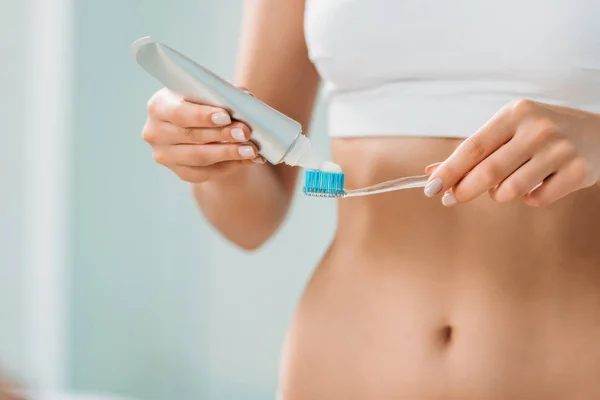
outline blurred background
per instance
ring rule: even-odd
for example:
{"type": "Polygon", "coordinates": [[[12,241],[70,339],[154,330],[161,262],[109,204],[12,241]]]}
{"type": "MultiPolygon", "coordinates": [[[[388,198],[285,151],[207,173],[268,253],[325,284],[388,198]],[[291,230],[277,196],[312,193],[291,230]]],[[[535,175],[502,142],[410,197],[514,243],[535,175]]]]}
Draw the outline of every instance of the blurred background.
{"type": "MultiPolygon", "coordinates": [[[[131,60],[128,47],[137,38],[150,35],[173,46],[227,78],[233,78],[243,0],[0,0],[0,136],[0,371],[27,387],[58,393],[97,393],[106,396],[146,399],[273,399],[281,344],[296,301],[333,234],[335,216],[334,204],[298,196],[287,222],[274,239],[257,253],[245,253],[228,244],[206,223],[195,208],[188,186],[166,169],[153,163],[149,148],[141,139],[147,100],[160,86],[131,60]]],[[[319,105],[311,133],[325,155],[329,150],[319,105]]]]}

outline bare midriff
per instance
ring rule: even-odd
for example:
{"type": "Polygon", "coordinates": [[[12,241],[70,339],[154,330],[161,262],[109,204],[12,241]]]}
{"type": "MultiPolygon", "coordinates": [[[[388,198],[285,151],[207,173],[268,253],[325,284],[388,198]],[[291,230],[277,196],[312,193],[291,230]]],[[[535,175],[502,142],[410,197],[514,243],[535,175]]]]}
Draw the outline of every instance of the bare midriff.
{"type": "MultiPolygon", "coordinates": [[[[518,201],[498,205],[485,194],[471,203],[445,208],[438,198],[426,198],[420,188],[368,197],[339,199],[337,232],[332,243],[309,282],[294,314],[283,349],[280,377],[281,391],[285,400],[380,399],[600,399],[600,188],[592,187],[569,196],[546,208],[531,208],[518,201]]],[[[355,188],[398,177],[423,173],[425,165],[445,159],[460,142],[456,139],[405,137],[335,139],[332,144],[333,159],[345,170],[347,188],[355,188]]]]}

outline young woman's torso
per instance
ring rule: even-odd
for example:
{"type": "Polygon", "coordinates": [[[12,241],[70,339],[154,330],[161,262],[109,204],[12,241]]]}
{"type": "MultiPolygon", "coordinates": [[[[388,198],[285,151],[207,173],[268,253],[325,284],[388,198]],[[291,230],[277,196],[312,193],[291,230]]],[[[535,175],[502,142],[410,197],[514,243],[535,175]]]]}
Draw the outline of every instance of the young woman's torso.
{"type": "MultiPolygon", "coordinates": [[[[281,381],[286,400],[305,399],[449,399],[600,399],[600,245],[600,188],[595,187],[570,196],[547,208],[533,209],[519,203],[497,204],[486,195],[472,203],[444,209],[439,200],[426,198],[420,189],[371,197],[340,200],[336,238],[312,277],[298,306],[284,346],[281,381]]],[[[457,140],[414,138],[358,139],[337,140],[333,145],[335,160],[343,166],[352,188],[399,176],[421,173],[423,166],[438,159],[456,147],[457,140]]]]}
{"type": "MultiPolygon", "coordinates": [[[[427,199],[419,189],[339,201],[338,227],[334,241],[308,284],[289,329],[282,357],[281,382],[284,399],[553,399],[600,399],[600,245],[600,189],[595,187],[570,196],[549,207],[534,210],[517,202],[501,205],[484,196],[471,203],[447,209],[436,199],[427,199]]],[[[587,90],[600,75],[600,29],[589,14],[600,9],[595,2],[536,1],[485,3],[470,1],[447,3],[424,1],[393,1],[309,0],[307,11],[307,39],[320,40],[311,47],[332,104],[331,123],[333,159],[343,167],[350,189],[399,176],[422,174],[425,166],[445,158],[469,132],[463,131],[485,119],[486,107],[500,106],[521,89],[534,97],[592,109],[599,103],[600,90],[595,98],[587,90]],[[393,103],[401,109],[412,96],[419,101],[405,118],[377,117],[377,109],[393,103]],[[533,46],[543,61],[555,60],[562,47],[570,59],[546,69],[531,57],[524,60],[526,47],[533,46]],[[443,114],[453,99],[478,107],[468,119],[459,112],[443,114]],[[427,107],[439,107],[441,117],[427,112],[427,107]],[[529,32],[527,46],[515,37],[529,32]],[[355,119],[348,125],[343,116],[355,119]]]]}

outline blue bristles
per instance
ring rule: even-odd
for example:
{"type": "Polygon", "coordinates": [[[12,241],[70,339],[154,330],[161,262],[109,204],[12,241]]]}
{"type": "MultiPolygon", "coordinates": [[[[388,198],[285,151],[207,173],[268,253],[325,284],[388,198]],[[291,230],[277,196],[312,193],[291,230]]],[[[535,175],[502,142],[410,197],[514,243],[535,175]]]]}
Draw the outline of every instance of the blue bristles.
{"type": "Polygon", "coordinates": [[[305,180],[303,190],[304,194],[311,196],[335,198],[344,196],[344,173],[339,173],[327,172],[316,170],[305,170],[305,180]]]}

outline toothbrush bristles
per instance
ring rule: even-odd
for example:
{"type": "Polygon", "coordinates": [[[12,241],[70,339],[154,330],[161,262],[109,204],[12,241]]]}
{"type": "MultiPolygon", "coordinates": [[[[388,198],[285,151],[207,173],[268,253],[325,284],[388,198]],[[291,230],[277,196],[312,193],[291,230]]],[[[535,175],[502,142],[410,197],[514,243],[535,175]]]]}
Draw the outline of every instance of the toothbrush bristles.
{"type": "Polygon", "coordinates": [[[345,193],[344,188],[344,173],[339,173],[327,172],[316,170],[306,170],[305,175],[305,181],[303,191],[307,195],[316,197],[335,198],[343,197],[345,193]]]}

